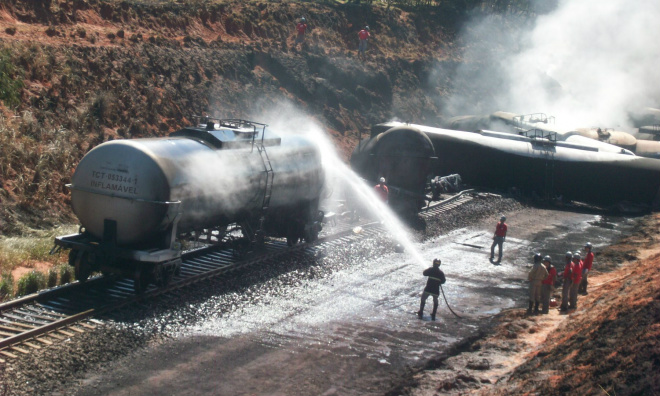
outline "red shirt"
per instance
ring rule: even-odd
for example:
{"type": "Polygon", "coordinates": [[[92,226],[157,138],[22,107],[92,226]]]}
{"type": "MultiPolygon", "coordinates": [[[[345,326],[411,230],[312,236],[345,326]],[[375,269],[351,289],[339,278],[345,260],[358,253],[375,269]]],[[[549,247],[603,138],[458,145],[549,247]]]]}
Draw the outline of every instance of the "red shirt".
{"type": "Polygon", "coordinates": [[[367,30],[363,29],[364,30],[359,31],[358,35],[360,40],[364,40],[370,37],[370,33],[367,30]]]}
{"type": "Polygon", "coordinates": [[[584,261],[583,264],[583,269],[586,269],[590,271],[592,267],[594,258],[594,254],[591,252],[589,252],[586,256],[584,261]]]}
{"type": "Polygon", "coordinates": [[[506,237],[507,230],[507,226],[506,223],[500,222],[498,222],[496,228],[495,235],[499,237],[506,237]]]}
{"type": "Polygon", "coordinates": [[[296,28],[298,32],[299,35],[305,34],[305,32],[307,27],[308,26],[304,23],[301,22],[297,24],[296,28]]]}
{"type": "Polygon", "coordinates": [[[548,277],[545,278],[542,282],[542,284],[547,284],[552,285],[554,284],[554,280],[557,274],[556,268],[553,266],[551,266],[549,270],[548,268],[548,277]]]}
{"type": "Polygon", "coordinates": [[[376,194],[380,197],[383,202],[386,202],[388,199],[389,190],[387,186],[384,184],[379,184],[374,187],[376,194]]]}
{"type": "Polygon", "coordinates": [[[571,279],[572,275],[572,272],[574,268],[575,267],[573,261],[566,263],[563,273],[563,278],[566,279],[571,279]]]}
{"type": "Polygon", "coordinates": [[[573,263],[573,268],[574,270],[572,274],[572,280],[574,284],[579,282],[581,281],[581,277],[583,264],[582,260],[580,260],[579,263],[573,263]]]}

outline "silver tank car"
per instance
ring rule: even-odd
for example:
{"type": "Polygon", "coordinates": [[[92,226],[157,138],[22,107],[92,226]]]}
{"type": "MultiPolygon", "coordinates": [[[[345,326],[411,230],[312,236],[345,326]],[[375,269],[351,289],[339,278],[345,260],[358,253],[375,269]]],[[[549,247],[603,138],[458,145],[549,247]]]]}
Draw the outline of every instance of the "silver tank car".
{"type": "MultiPolygon", "coordinates": [[[[370,140],[359,145],[352,154],[351,163],[355,170],[371,181],[375,176],[374,169],[397,169],[398,158],[377,147],[378,137],[386,135],[390,131],[396,130],[401,138],[407,134],[406,142],[419,141],[416,154],[426,156],[433,176],[438,175],[459,174],[464,182],[469,185],[507,190],[515,189],[529,195],[547,199],[560,198],[564,201],[576,201],[606,207],[658,209],[660,202],[660,160],[640,157],[625,149],[585,138],[568,141],[549,140],[545,135],[529,137],[489,131],[469,132],[442,129],[419,125],[391,122],[374,126],[370,140]],[[428,155],[428,144],[421,139],[420,135],[426,136],[432,144],[434,154],[428,155]]],[[[384,175],[392,186],[407,181],[412,177],[394,172],[384,175]]]]}
{"type": "Polygon", "coordinates": [[[80,162],[72,178],[71,191],[72,207],[84,230],[81,234],[58,238],[55,243],[72,249],[70,263],[77,268],[77,278],[85,278],[89,271],[103,267],[127,267],[131,270],[142,262],[160,263],[180,256],[180,246],[174,242],[177,236],[205,229],[221,230],[231,224],[240,223],[249,224],[251,231],[258,230],[264,234],[291,239],[315,239],[321,226],[309,227],[323,216],[317,209],[324,182],[320,151],[316,145],[302,137],[278,137],[269,132],[264,125],[240,120],[217,120],[178,131],[165,138],[118,140],[104,143],[91,150],[80,162]],[[102,244],[120,247],[133,252],[112,263],[92,245],[102,244]],[[135,253],[155,250],[168,252],[157,257],[135,253]],[[86,271],[78,271],[80,265],[86,265],[86,271]]]}
{"type": "MultiPolygon", "coordinates": [[[[104,143],[90,151],[79,164],[72,179],[72,208],[86,230],[101,239],[105,218],[117,221],[117,242],[121,244],[137,243],[150,238],[153,234],[168,229],[179,212],[178,231],[182,232],[236,221],[241,215],[261,209],[266,187],[266,178],[263,160],[257,148],[219,149],[204,142],[186,137],[172,137],[157,139],[118,140],[104,143]]],[[[281,145],[265,145],[274,173],[270,208],[287,207],[297,203],[318,200],[323,181],[319,152],[310,142],[301,138],[292,137],[283,141],[281,145]]]]}

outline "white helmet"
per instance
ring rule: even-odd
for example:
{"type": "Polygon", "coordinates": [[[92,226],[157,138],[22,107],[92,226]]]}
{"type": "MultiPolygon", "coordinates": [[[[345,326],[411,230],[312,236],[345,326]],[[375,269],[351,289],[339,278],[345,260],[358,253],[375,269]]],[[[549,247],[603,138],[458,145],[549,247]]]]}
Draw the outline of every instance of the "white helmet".
{"type": "Polygon", "coordinates": [[[386,181],[387,180],[383,177],[382,176],[379,180],[380,183],[385,183],[386,181]]]}

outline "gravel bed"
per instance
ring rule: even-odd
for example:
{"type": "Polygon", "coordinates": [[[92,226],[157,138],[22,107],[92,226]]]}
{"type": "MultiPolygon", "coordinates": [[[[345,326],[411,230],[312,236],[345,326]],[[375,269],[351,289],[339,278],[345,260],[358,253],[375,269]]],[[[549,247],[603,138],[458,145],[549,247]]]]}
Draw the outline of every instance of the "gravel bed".
{"type": "MultiPolygon", "coordinates": [[[[266,267],[251,267],[217,279],[208,280],[163,296],[121,310],[101,319],[104,323],[95,329],[68,339],[64,342],[37,350],[9,361],[0,371],[2,381],[12,395],[73,394],[87,373],[100,373],[114,361],[120,359],[128,359],[142,350],[180,333],[182,328],[210,319],[219,318],[248,309],[255,304],[267,304],[271,298],[295,298],[298,288],[312,280],[324,278],[336,272],[357,266],[383,251],[393,251],[397,242],[385,236],[366,239],[352,244],[319,252],[316,256],[302,259],[288,259],[266,267]]],[[[525,207],[513,199],[486,196],[477,198],[451,211],[426,220],[426,230],[414,232],[415,238],[422,241],[468,225],[487,217],[493,217],[496,221],[501,213],[511,213],[525,207]]]]}

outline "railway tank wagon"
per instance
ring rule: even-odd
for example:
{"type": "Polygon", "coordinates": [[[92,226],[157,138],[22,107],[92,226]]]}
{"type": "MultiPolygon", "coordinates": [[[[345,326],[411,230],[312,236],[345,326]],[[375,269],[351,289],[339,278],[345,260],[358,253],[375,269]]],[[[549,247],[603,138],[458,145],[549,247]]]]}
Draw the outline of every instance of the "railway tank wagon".
{"type": "MultiPolygon", "coordinates": [[[[657,209],[660,196],[660,161],[636,156],[627,150],[600,142],[596,145],[589,145],[583,141],[575,142],[552,141],[545,136],[522,136],[488,131],[466,132],[442,129],[419,125],[392,122],[376,125],[372,130],[372,137],[366,142],[362,142],[353,154],[357,161],[351,160],[355,170],[366,178],[373,177],[373,162],[381,158],[373,149],[367,150],[371,142],[394,128],[411,136],[426,135],[432,144],[435,158],[428,157],[432,176],[458,173],[466,184],[482,187],[501,189],[515,188],[524,193],[545,198],[561,197],[563,201],[577,201],[604,207],[629,206],[657,209]]],[[[428,152],[425,145],[419,145],[417,153],[428,152]]]]}
{"type": "Polygon", "coordinates": [[[372,128],[372,138],[361,142],[354,150],[350,159],[351,167],[355,170],[364,178],[375,183],[381,177],[385,177],[390,192],[388,197],[389,205],[397,212],[406,216],[416,215],[419,210],[425,203],[425,188],[427,176],[431,171],[435,153],[431,140],[422,132],[401,126],[385,127],[379,125],[372,128]]]}
{"type": "Polygon", "coordinates": [[[242,120],[225,120],[210,119],[206,122],[172,133],[170,137],[112,141],[101,144],[86,154],[77,167],[70,184],[72,208],[81,223],[81,232],[56,238],[56,245],[70,249],[69,262],[75,269],[76,278],[82,282],[94,271],[125,274],[134,277],[136,291],[143,291],[149,283],[166,284],[181,264],[182,239],[189,238],[203,239],[208,242],[240,241],[240,246],[262,243],[265,236],[286,237],[290,245],[301,239],[312,241],[317,238],[323,214],[318,209],[324,178],[320,153],[316,145],[301,136],[279,137],[270,132],[265,125],[242,120]]]}

